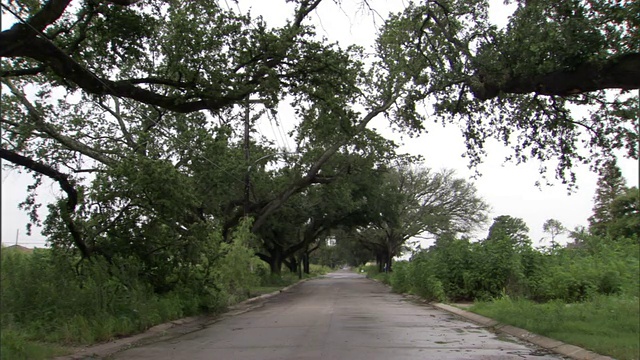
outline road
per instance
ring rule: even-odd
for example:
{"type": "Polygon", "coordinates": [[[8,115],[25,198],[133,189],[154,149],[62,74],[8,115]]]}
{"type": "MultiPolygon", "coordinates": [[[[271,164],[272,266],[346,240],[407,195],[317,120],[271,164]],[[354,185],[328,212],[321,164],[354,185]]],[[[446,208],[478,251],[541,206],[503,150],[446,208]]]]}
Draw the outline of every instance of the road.
{"type": "Polygon", "coordinates": [[[562,359],[514,339],[496,334],[427,305],[416,304],[400,295],[394,294],[385,286],[349,272],[336,272],[322,278],[306,282],[266,301],[263,306],[239,315],[226,318],[203,329],[172,340],[130,349],[116,354],[115,359],[194,359],[365,359],[369,360],[386,359],[562,359]]]}

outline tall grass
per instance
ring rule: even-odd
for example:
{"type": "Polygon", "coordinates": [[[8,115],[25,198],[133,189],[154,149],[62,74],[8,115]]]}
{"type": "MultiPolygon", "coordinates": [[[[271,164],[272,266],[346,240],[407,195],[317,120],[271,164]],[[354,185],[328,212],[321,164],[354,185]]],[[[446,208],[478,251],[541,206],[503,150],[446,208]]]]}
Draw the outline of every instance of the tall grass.
{"type": "Polygon", "coordinates": [[[67,346],[100,342],[140,332],[156,324],[205,312],[212,313],[221,311],[230,304],[248,297],[248,287],[257,282],[257,276],[251,272],[247,264],[255,259],[252,252],[242,246],[230,244],[223,257],[218,258],[216,271],[198,274],[196,269],[189,283],[178,283],[171,292],[156,293],[151,285],[142,280],[141,272],[145,270],[133,259],[121,259],[110,263],[99,257],[79,263],[79,259],[47,249],[36,249],[31,255],[5,249],[1,251],[0,318],[3,337],[0,346],[0,359],[33,358],[44,358],[60,353],[60,345],[67,346]]]}
{"type": "Polygon", "coordinates": [[[390,281],[394,291],[414,293],[430,301],[451,301],[470,300],[479,301],[471,310],[505,323],[521,327],[533,332],[587,348],[596,352],[622,359],[638,359],[640,332],[639,296],[640,288],[640,251],[638,239],[617,239],[589,237],[578,248],[560,248],[541,249],[508,247],[506,243],[493,242],[471,243],[465,240],[451,239],[439,242],[432,248],[417,255],[409,262],[396,262],[390,281]]]}
{"type": "Polygon", "coordinates": [[[479,302],[474,304],[470,310],[497,320],[503,323],[527,329],[532,332],[586,348],[601,354],[606,354],[618,359],[630,360],[639,358],[640,344],[640,304],[637,297],[609,296],[600,295],[586,302],[568,304],[560,300],[556,300],[545,303],[536,303],[530,300],[520,299],[516,300],[507,297],[489,302],[479,302]]]}
{"type": "Polygon", "coordinates": [[[1,277],[0,308],[2,337],[0,357],[4,359],[25,358],[42,358],[60,353],[60,346],[50,344],[73,345],[104,341],[142,331],[158,323],[194,314],[204,310],[213,311],[220,310],[224,304],[221,297],[217,299],[213,295],[194,294],[187,289],[160,295],[154,293],[150,287],[139,281],[135,269],[116,268],[97,258],[83,265],[81,271],[74,268],[67,258],[56,256],[49,250],[37,249],[32,255],[3,250],[1,254],[1,277]]]}
{"type": "MultiPolygon", "coordinates": [[[[192,268],[191,282],[177,285],[172,291],[160,294],[140,276],[143,270],[133,258],[110,263],[99,257],[78,263],[79,259],[47,249],[36,249],[31,255],[5,249],[0,252],[0,322],[2,336],[0,344],[0,359],[43,359],[66,353],[71,346],[84,345],[106,341],[143,331],[157,324],[196,314],[220,312],[230,305],[261,293],[273,291],[298,281],[297,274],[287,274],[275,278],[269,274],[268,266],[254,256],[252,251],[242,244],[235,243],[225,245],[224,256],[217,259],[215,269],[204,271],[192,268]]],[[[312,276],[328,272],[330,268],[311,265],[312,276]]]]}

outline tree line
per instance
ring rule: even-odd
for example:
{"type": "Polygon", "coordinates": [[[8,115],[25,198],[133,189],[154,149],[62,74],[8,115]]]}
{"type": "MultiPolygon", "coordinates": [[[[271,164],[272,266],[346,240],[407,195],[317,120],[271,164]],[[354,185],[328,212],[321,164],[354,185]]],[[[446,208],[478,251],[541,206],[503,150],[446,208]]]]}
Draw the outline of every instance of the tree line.
{"type": "Polygon", "coordinates": [[[409,135],[427,129],[426,115],[418,106],[426,103],[440,122],[462,128],[471,165],[476,165],[486,156],[483,144],[493,137],[513,148],[512,161],[557,161],[555,176],[570,187],[576,180],[571,168],[577,161],[600,167],[620,150],[637,159],[638,135],[634,120],[639,101],[627,92],[640,86],[636,4],[631,2],[522,2],[503,30],[488,23],[488,1],[431,1],[408,5],[403,12],[390,15],[380,28],[373,55],[356,46],[343,47],[318,37],[308,18],[324,1],[296,0],[287,22],[278,28],[215,2],[141,1],[90,1],[72,7],[69,0],[50,0],[42,2],[10,2],[2,7],[17,23],[0,34],[1,79],[3,84],[1,157],[5,166],[29,172],[35,178],[21,207],[30,213],[32,224],[41,224],[54,252],[73,260],[78,274],[87,263],[104,260],[112,269],[131,268],[158,293],[166,293],[192,283],[194,289],[216,289],[219,279],[212,275],[222,264],[240,228],[249,230],[242,243],[277,275],[283,266],[308,271],[310,254],[329,236],[347,240],[354,251],[366,250],[388,269],[409,238],[425,232],[440,237],[463,235],[485,222],[487,207],[471,183],[448,170],[433,171],[411,155],[395,153],[398,146],[367,125],[379,116],[409,135]],[[265,138],[243,136],[241,129],[253,129],[257,119],[244,113],[256,100],[271,114],[287,103],[293,108],[295,151],[287,153],[265,138]],[[49,206],[47,218],[40,219],[35,195],[45,176],[58,183],[65,196],[49,206]],[[575,105],[590,108],[590,116],[580,117],[568,110],[575,105]]]}

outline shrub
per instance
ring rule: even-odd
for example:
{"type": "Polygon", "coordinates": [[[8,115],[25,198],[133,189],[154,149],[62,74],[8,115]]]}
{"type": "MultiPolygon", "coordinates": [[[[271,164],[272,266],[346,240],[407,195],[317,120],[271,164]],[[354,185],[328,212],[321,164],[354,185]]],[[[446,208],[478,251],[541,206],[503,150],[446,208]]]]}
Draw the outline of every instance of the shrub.
{"type": "Polygon", "coordinates": [[[411,288],[411,283],[409,273],[410,263],[406,261],[398,261],[393,266],[393,271],[390,276],[389,280],[392,287],[393,291],[400,293],[410,292],[411,288]]]}
{"type": "Polygon", "coordinates": [[[330,267],[322,265],[313,264],[309,264],[309,275],[312,276],[317,276],[326,274],[332,271],[330,267]]]}
{"type": "Polygon", "coordinates": [[[433,271],[433,263],[430,258],[423,256],[415,259],[409,268],[408,274],[411,284],[410,291],[415,294],[424,298],[429,301],[444,301],[446,297],[442,283],[435,275],[433,271]]]}

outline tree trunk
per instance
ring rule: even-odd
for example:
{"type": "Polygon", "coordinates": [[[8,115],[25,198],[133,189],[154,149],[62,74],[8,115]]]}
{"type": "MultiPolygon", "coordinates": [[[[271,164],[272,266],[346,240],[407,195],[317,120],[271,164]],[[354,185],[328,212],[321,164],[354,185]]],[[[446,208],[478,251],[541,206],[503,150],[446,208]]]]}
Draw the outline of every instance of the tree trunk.
{"type": "Polygon", "coordinates": [[[297,270],[298,278],[301,279],[303,278],[303,265],[304,259],[303,261],[304,256],[304,252],[300,257],[300,258],[297,264],[297,270]]]}
{"type": "Polygon", "coordinates": [[[310,274],[310,268],[309,255],[310,254],[305,252],[302,259],[303,266],[303,270],[305,274],[310,274]]]}
{"type": "Polygon", "coordinates": [[[386,266],[386,272],[389,273],[392,271],[392,256],[391,252],[389,252],[387,253],[386,266]]]}
{"type": "Polygon", "coordinates": [[[270,270],[272,275],[278,275],[278,277],[281,273],[281,271],[282,261],[281,252],[276,250],[271,253],[270,262],[269,260],[270,270]]]}
{"type": "Polygon", "coordinates": [[[384,254],[380,253],[376,253],[376,262],[378,266],[378,270],[380,273],[384,272],[384,261],[385,257],[384,254]]]}
{"type": "Polygon", "coordinates": [[[298,266],[298,262],[295,256],[291,256],[288,262],[285,262],[291,273],[296,273],[297,271],[298,266]]]}

